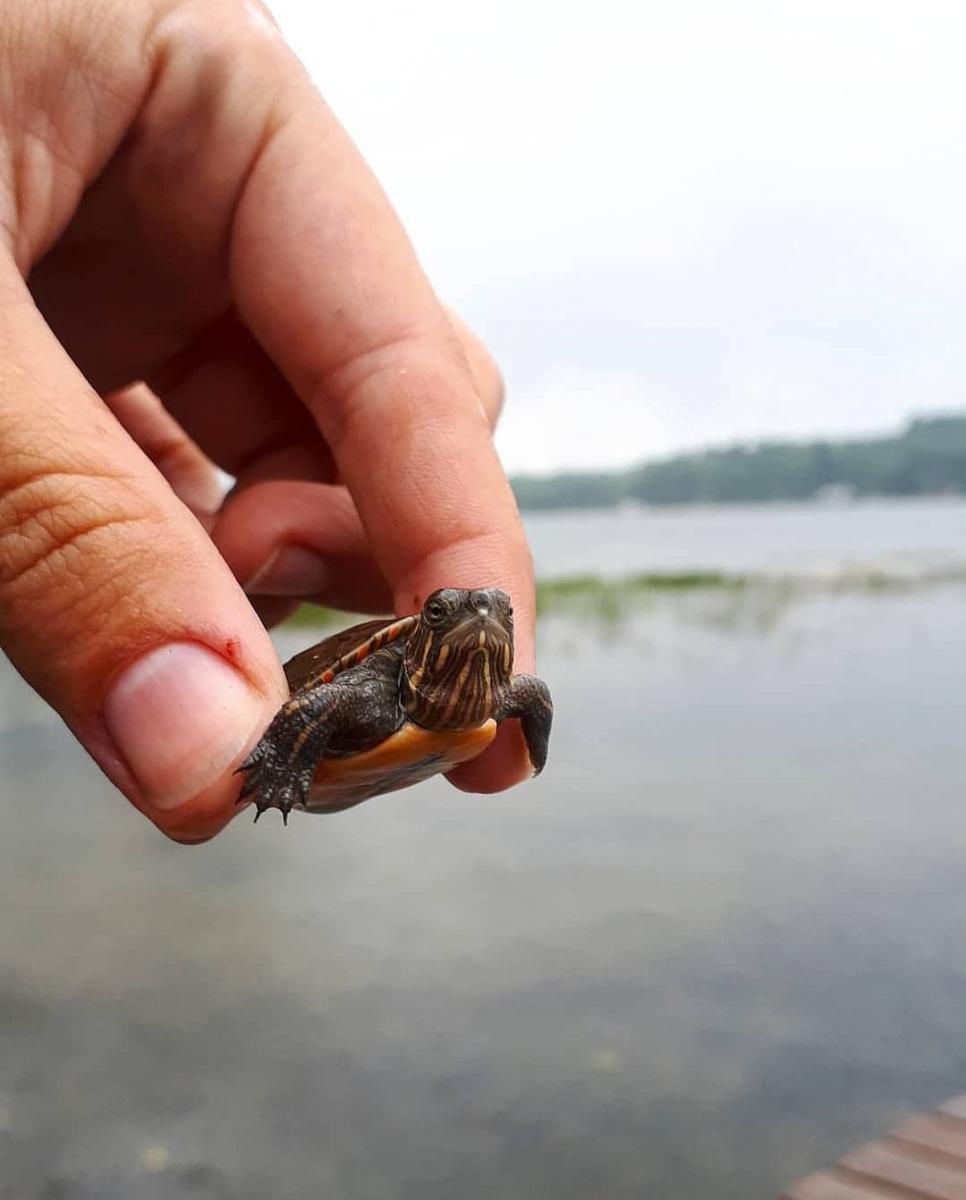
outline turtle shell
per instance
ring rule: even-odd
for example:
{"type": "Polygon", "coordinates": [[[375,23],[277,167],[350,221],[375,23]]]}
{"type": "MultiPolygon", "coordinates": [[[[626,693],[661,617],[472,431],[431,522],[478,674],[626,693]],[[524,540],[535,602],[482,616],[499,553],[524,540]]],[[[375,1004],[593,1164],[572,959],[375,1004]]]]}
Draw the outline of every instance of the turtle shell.
{"type": "MultiPolygon", "coordinates": [[[[413,785],[477,756],[492,742],[498,727],[492,718],[476,728],[456,731],[430,731],[407,721],[385,740],[365,751],[344,757],[323,759],[316,770],[305,809],[310,812],[334,812],[349,808],[367,799],[413,785]]],[[[405,637],[414,629],[419,618],[411,616],[392,621],[381,619],[364,622],[334,634],[290,659],[284,668],[291,694],[329,682],[347,668],[358,664],[380,648],[405,637]]]]}

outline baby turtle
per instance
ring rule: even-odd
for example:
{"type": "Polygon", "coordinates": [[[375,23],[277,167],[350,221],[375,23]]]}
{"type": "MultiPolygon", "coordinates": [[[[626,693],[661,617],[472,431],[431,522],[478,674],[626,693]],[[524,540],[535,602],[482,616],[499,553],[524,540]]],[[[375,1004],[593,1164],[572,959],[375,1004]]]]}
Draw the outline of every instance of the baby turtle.
{"type": "Polygon", "coordinates": [[[266,808],[279,807],[285,821],[294,805],[318,812],[338,811],[373,796],[411,785],[478,755],[492,740],[501,721],[519,717],[535,775],[545,767],[552,721],[552,702],[546,683],[531,675],[513,675],[513,625],[510,598],[498,588],[466,590],[445,587],[429,596],[419,613],[389,622],[384,619],[362,623],[330,637],[294,657],[284,667],[291,695],[239,771],[248,773],[238,799],[254,798],[257,819],[266,808]]]}

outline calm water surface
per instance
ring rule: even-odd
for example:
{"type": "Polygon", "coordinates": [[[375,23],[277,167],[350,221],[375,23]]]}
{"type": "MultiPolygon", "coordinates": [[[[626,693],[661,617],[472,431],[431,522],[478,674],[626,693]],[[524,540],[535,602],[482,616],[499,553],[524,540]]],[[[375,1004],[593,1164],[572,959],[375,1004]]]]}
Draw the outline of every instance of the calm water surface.
{"type": "MultiPolygon", "coordinates": [[[[336,817],[238,823],[215,843],[191,851],[168,844],[112,794],[65,733],[8,670],[0,670],[0,863],[0,1197],[13,1197],[413,1200],[570,1198],[700,1200],[773,1196],[783,1183],[880,1130],[901,1112],[926,1106],[966,1087],[966,701],[966,589],[952,584],[899,593],[846,592],[795,597],[763,589],[662,596],[606,622],[555,615],[542,625],[542,664],[560,713],[549,767],[542,780],[504,796],[474,799],[437,782],[336,817]]],[[[709,566],[706,514],[667,515],[675,536],[625,552],[629,517],[543,519],[534,527],[538,563],[573,545],[573,520],[594,523],[582,558],[639,570],[674,543],[682,566],[709,566]]],[[[937,554],[935,529],[916,546],[909,525],[876,555],[937,554]]],[[[824,548],[854,543],[826,512],[824,548]]],[[[961,510],[938,505],[951,546],[961,510]]]]}
{"type": "Polygon", "coordinates": [[[944,570],[966,570],[966,500],[954,498],[859,502],[846,505],[786,505],[641,509],[615,513],[590,511],[531,515],[528,522],[539,577],[588,573],[611,576],[637,571],[686,571],[700,569],[735,573],[806,574],[825,579],[858,571],[876,571],[908,577],[944,570]]]}

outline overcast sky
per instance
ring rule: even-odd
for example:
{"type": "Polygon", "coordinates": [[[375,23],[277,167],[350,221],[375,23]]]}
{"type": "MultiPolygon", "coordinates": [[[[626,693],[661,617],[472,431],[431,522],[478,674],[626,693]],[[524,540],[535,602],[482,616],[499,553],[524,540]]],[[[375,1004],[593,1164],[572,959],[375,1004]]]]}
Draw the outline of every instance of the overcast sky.
{"type": "Polygon", "coordinates": [[[361,0],[339,5],[270,0],[289,39],[386,186],[439,292],[481,333],[499,359],[508,383],[508,404],[498,441],[506,466],[515,471],[621,464],[683,448],[765,436],[864,431],[896,426],[911,413],[966,408],[966,10],[958,1],[798,0],[557,1],[361,0]]]}

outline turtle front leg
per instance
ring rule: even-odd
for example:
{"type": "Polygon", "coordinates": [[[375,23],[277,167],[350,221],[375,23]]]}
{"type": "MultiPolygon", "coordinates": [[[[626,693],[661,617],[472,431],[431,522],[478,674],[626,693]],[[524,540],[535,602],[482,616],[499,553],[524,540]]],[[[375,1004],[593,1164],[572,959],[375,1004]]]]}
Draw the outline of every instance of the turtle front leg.
{"type": "Polygon", "coordinates": [[[297,804],[306,804],[317,765],[325,753],[345,699],[339,686],[326,685],[298,693],[283,705],[258,743],[238,771],[248,773],[238,796],[239,803],[252,796],[257,810],[255,820],[269,807],[279,807],[286,825],[289,812],[297,804]]]}
{"type": "Polygon", "coordinates": [[[519,718],[535,776],[541,773],[546,762],[553,717],[553,704],[549,690],[545,682],[537,677],[528,675],[518,675],[512,678],[504,704],[495,717],[499,721],[509,718],[519,718]]]}

